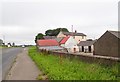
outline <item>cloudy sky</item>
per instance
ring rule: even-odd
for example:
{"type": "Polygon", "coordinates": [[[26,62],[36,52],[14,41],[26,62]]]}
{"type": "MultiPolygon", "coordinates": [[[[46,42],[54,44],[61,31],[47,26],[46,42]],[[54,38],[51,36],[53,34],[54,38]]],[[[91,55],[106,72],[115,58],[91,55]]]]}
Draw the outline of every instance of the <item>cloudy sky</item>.
{"type": "Polygon", "coordinates": [[[96,39],[100,37],[106,30],[118,30],[118,1],[120,0],[1,0],[0,3],[0,38],[5,40],[6,44],[8,42],[14,42],[17,44],[35,44],[34,42],[34,38],[39,32],[43,33],[48,29],[52,29],[60,27],[63,27],[68,28],[69,31],[71,31],[71,25],[73,25],[73,29],[78,31],[79,32],[85,33],[88,37],[89,38],[96,39]]]}

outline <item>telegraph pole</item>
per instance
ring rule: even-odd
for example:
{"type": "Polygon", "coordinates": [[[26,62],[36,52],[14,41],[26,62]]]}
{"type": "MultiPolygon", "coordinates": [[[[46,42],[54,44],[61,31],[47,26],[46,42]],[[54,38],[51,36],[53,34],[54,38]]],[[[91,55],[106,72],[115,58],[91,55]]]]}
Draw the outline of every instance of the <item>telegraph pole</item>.
{"type": "Polygon", "coordinates": [[[5,45],[5,35],[3,35],[3,41],[5,45]]]}
{"type": "Polygon", "coordinates": [[[1,34],[3,39],[3,43],[5,44],[5,35],[1,34]]]}
{"type": "Polygon", "coordinates": [[[73,25],[71,25],[71,29],[73,33],[73,25]]]}

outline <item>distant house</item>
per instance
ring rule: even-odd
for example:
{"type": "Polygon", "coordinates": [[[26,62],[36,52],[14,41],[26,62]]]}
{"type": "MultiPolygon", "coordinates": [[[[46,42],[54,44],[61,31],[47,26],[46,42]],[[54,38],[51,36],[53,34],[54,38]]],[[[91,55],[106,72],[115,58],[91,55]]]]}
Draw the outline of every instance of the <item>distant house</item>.
{"type": "Polygon", "coordinates": [[[120,31],[106,31],[94,44],[94,55],[110,56],[115,57],[119,57],[118,54],[119,53],[120,56],[120,53],[120,49],[119,51],[120,45],[120,31]]]}
{"type": "Polygon", "coordinates": [[[91,41],[82,41],[78,44],[79,48],[79,51],[82,52],[87,52],[92,53],[94,50],[94,46],[93,45],[95,41],[95,40],[91,41]]]}
{"type": "Polygon", "coordinates": [[[11,47],[12,46],[10,42],[9,44],[8,42],[7,47],[11,47]]]}
{"type": "Polygon", "coordinates": [[[67,36],[65,37],[61,40],[60,45],[61,46],[67,49],[69,53],[72,52],[78,52],[79,50],[78,46],[77,45],[77,41],[72,37],[74,36],[67,36]]]}
{"type": "Polygon", "coordinates": [[[40,49],[50,50],[55,51],[60,50],[64,50],[64,48],[60,47],[58,42],[56,40],[50,39],[46,39],[48,40],[37,40],[37,47],[40,49]]]}
{"type": "Polygon", "coordinates": [[[64,37],[69,36],[73,36],[73,37],[77,42],[78,43],[81,41],[86,41],[86,35],[82,33],[77,33],[77,31],[73,32],[63,32],[61,30],[57,36],[58,37],[64,37]]]}
{"type": "Polygon", "coordinates": [[[3,40],[0,39],[0,45],[3,45],[3,40]]]}
{"type": "Polygon", "coordinates": [[[57,37],[55,36],[43,36],[44,39],[55,39],[57,37]]]}

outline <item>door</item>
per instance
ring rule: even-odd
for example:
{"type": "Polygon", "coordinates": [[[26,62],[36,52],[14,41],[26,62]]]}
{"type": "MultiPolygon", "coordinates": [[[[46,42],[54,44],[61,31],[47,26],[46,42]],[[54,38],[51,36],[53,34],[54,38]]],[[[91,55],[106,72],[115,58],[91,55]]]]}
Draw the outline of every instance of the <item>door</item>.
{"type": "Polygon", "coordinates": [[[84,46],[82,46],[82,52],[84,52],[84,46]]]}
{"type": "Polygon", "coordinates": [[[91,51],[91,46],[88,46],[88,49],[90,53],[91,51]]]}
{"type": "Polygon", "coordinates": [[[74,48],[74,54],[76,52],[76,48],[74,48]]]}

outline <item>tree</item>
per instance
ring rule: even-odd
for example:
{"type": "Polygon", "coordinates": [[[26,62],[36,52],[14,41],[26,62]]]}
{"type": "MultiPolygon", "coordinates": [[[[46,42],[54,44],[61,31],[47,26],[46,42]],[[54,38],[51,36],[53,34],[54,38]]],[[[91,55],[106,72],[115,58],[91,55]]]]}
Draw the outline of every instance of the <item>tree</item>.
{"type": "Polygon", "coordinates": [[[12,44],[13,48],[15,45],[14,41],[12,44]]]}
{"type": "Polygon", "coordinates": [[[45,32],[46,36],[52,36],[53,30],[50,29],[45,32]]]}
{"type": "Polygon", "coordinates": [[[35,43],[38,41],[36,40],[43,39],[43,35],[44,36],[42,33],[38,33],[36,37],[35,38],[35,43]]]}
{"type": "Polygon", "coordinates": [[[56,29],[50,30],[52,29],[50,29],[45,32],[46,36],[57,36],[58,35],[60,31],[67,32],[69,32],[67,28],[58,28],[56,29]]]}
{"type": "Polygon", "coordinates": [[[11,46],[11,43],[10,42],[7,44],[11,46]]]}

